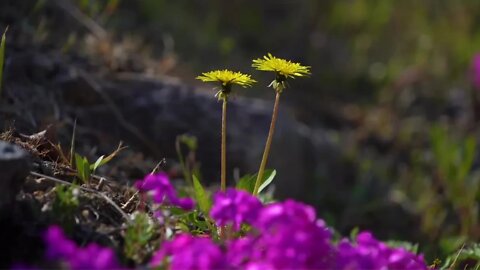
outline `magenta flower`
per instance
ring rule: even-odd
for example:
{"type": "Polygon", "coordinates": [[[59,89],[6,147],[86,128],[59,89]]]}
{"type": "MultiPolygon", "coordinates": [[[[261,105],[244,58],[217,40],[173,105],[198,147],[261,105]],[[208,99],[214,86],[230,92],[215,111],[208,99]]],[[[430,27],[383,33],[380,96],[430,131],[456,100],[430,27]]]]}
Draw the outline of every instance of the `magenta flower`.
{"type": "Polygon", "coordinates": [[[227,268],[224,256],[220,248],[212,242],[211,238],[197,237],[185,234],[178,235],[172,240],[163,244],[153,257],[150,263],[150,267],[157,267],[163,265],[164,262],[168,261],[168,269],[175,270],[186,270],[193,269],[198,270],[221,269],[227,268]]]}
{"type": "Polygon", "coordinates": [[[260,232],[259,237],[256,243],[257,249],[264,247],[263,251],[259,258],[262,258],[276,269],[330,269],[334,263],[335,251],[331,242],[331,238],[332,234],[323,221],[316,218],[315,210],[310,206],[292,200],[288,200],[282,203],[275,203],[264,207],[260,212],[254,225],[260,232]]]}
{"type": "MultiPolygon", "coordinates": [[[[428,269],[422,257],[400,248],[392,248],[377,240],[369,232],[359,233],[355,245],[344,239],[337,244],[332,241],[332,233],[323,220],[317,218],[314,208],[308,205],[291,200],[263,206],[259,200],[247,192],[228,188],[227,192],[216,192],[210,215],[218,226],[232,225],[235,230],[239,230],[242,224],[251,224],[251,230],[243,237],[229,240],[219,245],[215,244],[210,238],[181,234],[177,236],[172,240],[164,243],[154,256],[150,263],[152,267],[165,267],[169,269],[268,269],[338,269],[343,270],[370,269],[374,270],[403,269],[411,270],[422,269],[428,269]]],[[[171,194],[170,184],[158,184],[166,179],[145,178],[145,186],[157,183],[151,186],[151,190],[163,185],[163,194],[171,194]]],[[[170,195],[163,196],[172,202],[170,195]]],[[[157,190],[158,197],[161,192],[157,190]]]]}
{"type": "Polygon", "coordinates": [[[245,223],[251,224],[255,221],[262,206],[262,204],[258,198],[245,191],[230,188],[223,192],[217,192],[214,196],[214,200],[210,215],[216,222],[218,226],[233,225],[234,230],[239,230],[242,224],[245,223]]]}
{"type": "Polygon", "coordinates": [[[253,231],[244,238],[228,241],[226,254],[229,265],[242,269],[311,269],[330,269],[334,264],[335,250],[331,243],[331,232],[322,221],[316,219],[315,212],[312,207],[291,200],[281,203],[276,203],[263,207],[259,212],[256,219],[252,224],[257,231],[253,231]]]}
{"type": "Polygon", "coordinates": [[[71,240],[66,237],[63,231],[60,227],[56,225],[51,225],[44,234],[43,238],[45,243],[47,247],[46,253],[46,257],[53,260],[67,258],[72,256],[77,252],[77,247],[75,243],[71,240]]]}
{"type": "MultiPolygon", "coordinates": [[[[255,259],[253,258],[261,258],[261,252],[256,245],[257,237],[249,235],[244,237],[236,239],[231,240],[226,243],[226,258],[230,266],[232,266],[235,268],[246,268],[245,265],[247,263],[253,263],[255,259]]],[[[261,263],[261,259],[259,261],[258,263],[261,263]]]]}
{"type": "Polygon", "coordinates": [[[62,260],[66,262],[72,270],[90,269],[95,270],[119,269],[121,268],[112,249],[98,246],[97,244],[90,244],[84,248],[79,247],[71,240],[66,237],[60,227],[56,226],[50,226],[43,237],[47,247],[46,258],[52,260],[62,260]]]}
{"type": "Polygon", "coordinates": [[[101,247],[94,243],[88,245],[84,248],[78,249],[75,255],[68,258],[69,266],[70,264],[71,269],[96,269],[100,270],[117,269],[121,269],[117,261],[116,256],[113,250],[109,248],[101,247]]]}
{"type": "Polygon", "coordinates": [[[402,248],[392,248],[374,238],[370,232],[362,232],[357,237],[357,242],[355,246],[346,240],[341,241],[338,246],[338,252],[336,268],[345,270],[354,269],[370,269],[374,270],[391,269],[420,270],[430,269],[426,265],[422,255],[417,255],[402,248]]]}
{"type": "MultiPolygon", "coordinates": [[[[272,229],[272,227],[282,226],[285,227],[292,227],[301,226],[309,224],[315,224],[317,221],[315,210],[314,208],[308,205],[292,200],[286,200],[285,202],[279,203],[274,203],[266,206],[262,209],[255,222],[254,226],[259,229],[263,231],[272,229]]],[[[318,221],[320,222],[319,226],[325,227],[323,221],[318,221]]]]}
{"type": "Polygon", "coordinates": [[[143,180],[136,181],[134,185],[139,191],[144,192],[148,192],[152,195],[153,201],[159,204],[170,204],[181,208],[185,210],[192,210],[195,205],[194,201],[190,198],[179,198],[174,188],[170,182],[167,174],[160,172],[161,173],[147,175],[143,180]]]}
{"type": "Polygon", "coordinates": [[[477,90],[480,90],[480,53],[478,53],[473,57],[471,69],[472,77],[472,82],[474,86],[477,90]]]}

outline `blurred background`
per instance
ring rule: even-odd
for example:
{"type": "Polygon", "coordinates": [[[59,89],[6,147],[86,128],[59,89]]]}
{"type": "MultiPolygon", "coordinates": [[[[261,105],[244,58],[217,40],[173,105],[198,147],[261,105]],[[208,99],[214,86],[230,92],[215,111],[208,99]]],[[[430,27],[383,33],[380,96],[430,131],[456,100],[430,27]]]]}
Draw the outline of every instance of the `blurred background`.
{"type": "MultiPolygon", "coordinates": [[[[280,149],[289,143],[288,139],[274,146],[283,162],[272,160],[271,166],[291,179],[278,183],[280,192],[302,182],[302,189],[294,196],[317,207],[319,215],[342,234],[347,234],[356,227],[372,231],[383,239],[400,239],[417,243],[430,259],[453,251],[467,242],[480,240],[478,199],[480,195],[480,168],[477,141],[479,133],[480,103],[474,59],[476,52],[480,50],[480,2],[472,0],[403,0],[268,0],[262,1],[222,0],[77,0],[73,1],[23,0],[3,0],[0,6],[0,32],[9,24],[7,50],[6,91],[14,91],[13,83],[9,86],[8,76],[13,81],[23,58],[12,56],[30,53],[50,55],[52,51],[66,63],[83,67],[96,76],[108,77],[142,74],[142,78],[174,82],[201,88],[210,96],[214,93],[194,79],[199,73],[213,69],[226,68],[252,73],[259,83],[250,89],[238,91],[239,100],[265,100],[262,108],[269,113],[273,92],[265,87],[272,79],[270,74],[254,72],[250,67],[252,59],[261,57],[269,52],[276,56],[312,66],[311,78],[294,80],[283,96],[281,108],[290,122],[285,128],[291,134],[300,134],[305,149],[292,156],[280,149]]],[[[47,70],[43,76],[46,82],[54,69],[45,62],[34,61],[30,77],[34,78],[39,70],[47,70]]],[[[207,153],[199,158],[201,164],[208,164],[207,153]]],[[[170,138],[164,144],[173,148],[176,140],[170,138]]],[[[208,143],[199,139],[199,148],[208,143]]]]}

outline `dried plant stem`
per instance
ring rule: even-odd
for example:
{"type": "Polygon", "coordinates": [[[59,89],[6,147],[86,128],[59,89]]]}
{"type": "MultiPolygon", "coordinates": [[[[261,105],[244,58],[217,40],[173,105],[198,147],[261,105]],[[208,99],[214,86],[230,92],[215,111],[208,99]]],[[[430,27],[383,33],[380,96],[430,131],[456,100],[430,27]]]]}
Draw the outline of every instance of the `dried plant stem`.
{"type": "MultiPolygon", "coordinates": [[[[79,186],[78,188],[84,191],[89,192],[103,199],[108,203],[115,209],[123,216],[127,223],[130,223],[131,220],[129,216],[111,199],[108,196],[101,192],[88,188],[79,186]]],[[[65,185],[73,185],[72,183],[50,176],[35,172],[31,171],[30,175],[55,182],[58,183],[65,185]]]]}
{"type": "Polygon", "coordinates": [[[227,97],[223,97],[222,113],[222,117],[221,138],[221,191],[225,191],[226,189],[226,125],[227,119],[226,121],[227,115],[227,97]]]}
{"type": "Polygon", "coordinates": [[[267,163],[271,145],[275,128],[277,118],[278,114],[278,110],[280,97],[280,91],[276,91],[276,96],[273,110],[269,133],[267,139],[263,155],[254,188],[253,195],[257,195],[262,181],[265,169],[267,163]]]}

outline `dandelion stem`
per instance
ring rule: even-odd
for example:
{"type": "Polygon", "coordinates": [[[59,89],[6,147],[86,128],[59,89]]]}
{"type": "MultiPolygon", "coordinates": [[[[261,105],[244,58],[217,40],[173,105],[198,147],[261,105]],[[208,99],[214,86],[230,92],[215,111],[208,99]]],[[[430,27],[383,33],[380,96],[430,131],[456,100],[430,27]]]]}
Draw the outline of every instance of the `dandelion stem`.
{"type": "Polygon", "coordinates": [[[275,128],[277,116],[278,116],[278,111],[280,96],[280,91],[276,91],[276,96],[273,110],[269,133],[267,139],[262,159],[255,184],[253,195],[257,195],[262,181],[269,154],[275,128]]]}
{"type": "Polygon", "coordinates": [[[223,99],[222,112],[222,117],[221,138],[221,191],[225,191],[226,189],[226,131],[227,103],[227,98],[226,95],[223,99]]]}

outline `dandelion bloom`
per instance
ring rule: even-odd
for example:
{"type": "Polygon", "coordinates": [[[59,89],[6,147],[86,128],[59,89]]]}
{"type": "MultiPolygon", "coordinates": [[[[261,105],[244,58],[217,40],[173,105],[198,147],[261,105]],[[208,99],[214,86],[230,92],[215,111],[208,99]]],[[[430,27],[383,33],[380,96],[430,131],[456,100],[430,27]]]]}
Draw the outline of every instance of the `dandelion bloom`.
{"type": "Polygon", "coordinates": [[[224,88],[235,84],[239,85],[243,87],[248,87],[252,85],[252,84],[256,82],[255,80],[251,78],[251,75],[240,73],[242,72],[234,72],[226,69],[222,70],[216,70],[208,72],[203,73],[195,78],[204,82],[220,82],[224,88]]]}
{"type": "Polygon", "coordinates": [[[258,70],[263,71],[272,71],[283,77],[284,79],[289,78],[302,77],[310,74],[310,66],[304,66],[299,63],[292,62],[284,59],[278,58],[269,53],[262,58],[257,59],[253,60],[252,66],[258,70]]]}

